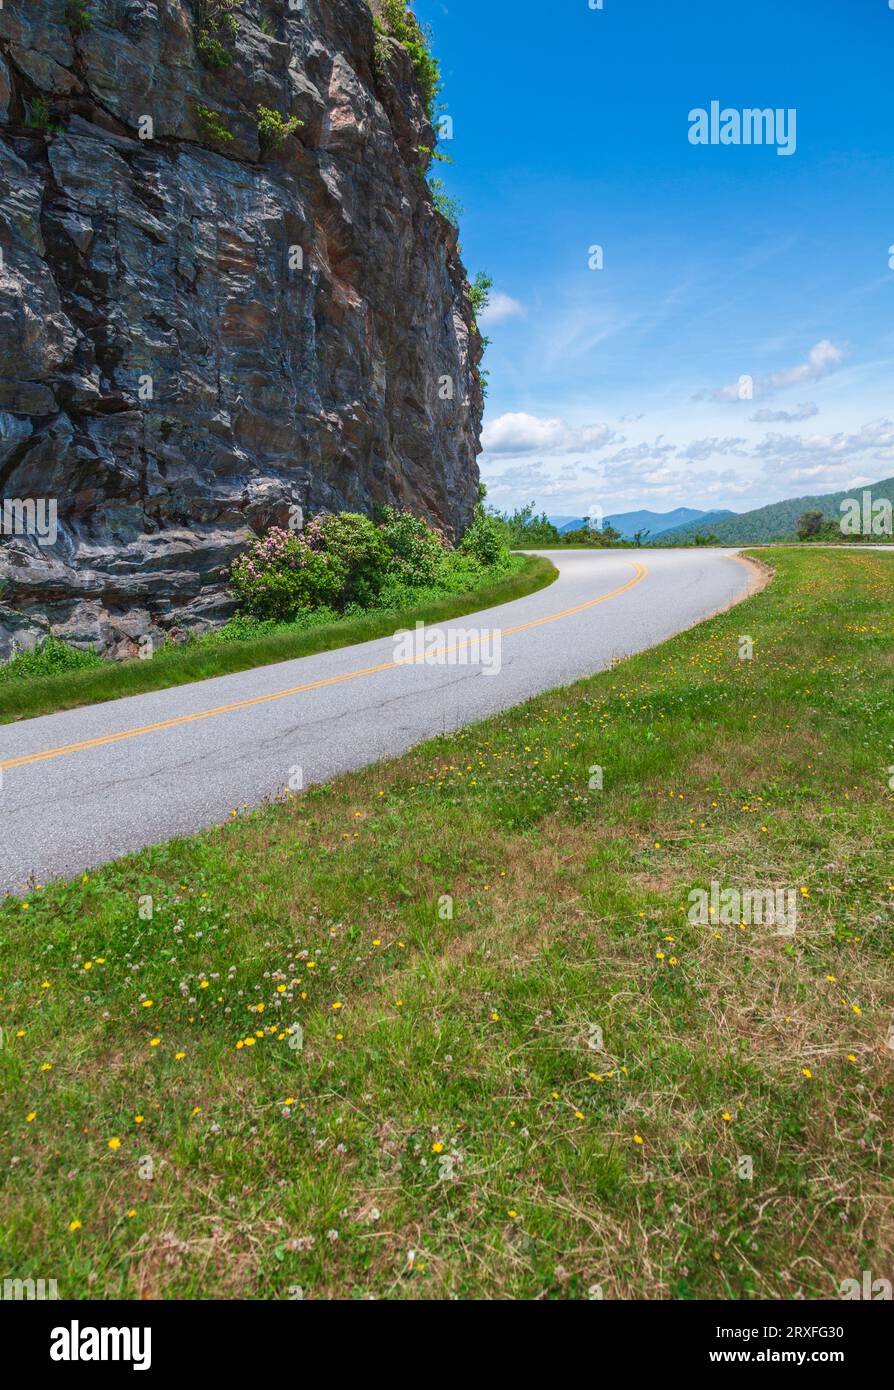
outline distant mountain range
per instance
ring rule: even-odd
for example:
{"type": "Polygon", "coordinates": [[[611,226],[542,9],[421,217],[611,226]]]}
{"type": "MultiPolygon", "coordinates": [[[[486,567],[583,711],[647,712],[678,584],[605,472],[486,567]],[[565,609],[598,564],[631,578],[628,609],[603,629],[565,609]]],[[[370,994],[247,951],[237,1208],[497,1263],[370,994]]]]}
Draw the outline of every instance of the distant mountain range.
{"type": "MultiPolygon", "coordinates": [[[[604,521],[618,531],[625,540],[632,540],[638,531],[649,532],[650,538],[700,522],[707,517],[731,517],[735,514],[729,511],[707,512],[691,508],[681,507],[667,513],[661,513],[645,510],[605,516],[604,521]]],[[[561,516],[548,516],[549,521],[562,533],[589,525],[588,518],[561,516]]]]}
{"type": "Polygon", "coordinates": [[[743,513],[718,512],[705,514],[696,522],[688,522],[662,534],[662,544],[692,541],[697,534],[712,536],[724,544],[762,543],[796,538],[798,520],[805,512],[816,511],[829,518],[841,520],[840,503],[848,497],[860,498],[864,490],[871,492],[874,497],[894,499],[894,477],[872,484],[849,488],[839,492],[798,497],[743,513]]]}

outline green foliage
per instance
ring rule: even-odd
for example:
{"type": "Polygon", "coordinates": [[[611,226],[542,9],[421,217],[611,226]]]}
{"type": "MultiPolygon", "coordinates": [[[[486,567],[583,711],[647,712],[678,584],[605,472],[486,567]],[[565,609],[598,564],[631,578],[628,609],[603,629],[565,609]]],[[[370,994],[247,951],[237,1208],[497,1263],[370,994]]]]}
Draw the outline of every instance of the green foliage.
{"type": "Polygon", "coordinates": [[[209,29],[198,29],[196,36],[196,44],[199,54],[206,66],[213,68],[224,68],[230,66],[233,62],[233,55],[223,44],[217,34],[209,29]]]}
{"type": "MultiPolygon", "coordinates": [[[[441,84],[440,65],[431,52],[431,39],[411,10],[407,9],[403,0],[382,0],[382,11],[389,33],[401,43],[411,58],[429,119],[433,121],[435,101],[441,84]]],[[[377,27],[381,31],[381,23],[377,27]]]]}
{"type": "Polygon", "coordinates": [[[823,515],[822,511],[814,510],[808,510],[797,521],[797,538],[802,541],[817,541],[840,540],[842,536],[840,523],[823,515]]]}
{"type": "Polygon", "coordinates": [[[251,542],[246,551],[231,566],[230,583],[242,610],[262,620],[287,620],[302,610],[335,606],[346,588],[347,573],[344,567],[334,556],[312,546],[303,535],[272,527],[264,537],[251,542]]]}
{"type": "Polygon", "coordinates": [[[212,109],[196,103],[194,107],[201,134],[208,140],[221,145],[232,143],[233,135],[227,128],[220,113],[212,109]]]}
{"type": "Polygon", "coordinates": [[[411,513],[387,506],[377,513],[389,553],[387,576],[411,587],[435,585],[443,569],[448,543],[442,533],[411,513]]]}
{"type": "Polygon", "coordinates": [[[230,582],[243,615],[263,622],[302,621],[320,609],[353,615],[375,610],[400,608],[418,602],[421,595],[432,598],[465,594],[511,570],[512,564],[501,528],[479,505],[458,550],[452,550],[444,535],[422,518],[387,505],[379,509],[374,520],[357,513],[324,514],[310,521],[301,535],[275,528],[251,544],[231,567],[230,582]]]}
{"type": "Polygon", "coordinates": [[[78,649],[53,636],[47,636],[30,649],[18,652],[8,661],[0,665],[0,684],[5,685],[10,682],[54,675],[62,672],[92,667],[100,667],[104,664],[101,657],[92,651],[78,649]]]}
{"type": "Polygon", "coordinates": [[[627,544],[623,539],[620,532],[610,525],[606,524],[602,528],[583,526],[579,528],[563,532],[561,537],[562,543],[574,546],[601,548],[610,548],[614,546],[627,544]]]}
{"type": "Polygon", "coordinates": [[[544,512],[539,516],[534,515],[534,502],[510,514],[495,512],[491,514],[494,521],[502,530],[504,542],[509,548],[524,547],[547,546],[558,544],[561,539],[559,531],[548,519],[544,512]]]}
{"type": "Polygon", "coordinates": [[[234,40],[239,28],[239,21],[233,12],[242,0],[199,0],[197,7],[198,22],[195,33],[196,48],[204,64],[211,68],[221,69],[230,66],[235,57],[225,44],[224,39],[234,40]]]}
{"type": "Polygon", "coordinates": [[[384,74],[390,55],[390,46],[386,35],[380,21],[374,17],[374,26],[376,30],[373,49],[373,68],[376,75],[380,77],[384,74]]]}
{"type": "Polygon", "coordinates": [[[92,16],[85,0],[67,0],[64,13],[69,30],[74,35],[79,35],[88,31],[92,26],[92,16]]]}
{"type": "Polygon", "coordinates": [[[443,180],[432,176],[427,182],[435,205],[442,216],[458,230],[460,217],[465,210],[463,206],[451,195],[447,191],[443,180]]]}
{"type": "Polygon", "coordinates": [[[365,515],[344,512],[309,522],[305,536],[311,545],[317,545],[332,557],[345,577],[340,598],[346,604],[353,603],[365,608],[373,606],[381,591],[390,557],[390,553],[383,529],[365,515]]]}
{"type": "Polygon", "coordinates": [[[475,507],[473,522],[463,536],[460,548],[462,552],[471,556],[483,566],[488,567],[505,563],[508,559],[508,549],[503,528],[497,518],[485,510],[483,502],[479,502],[475,507]]]}
{"type": "Polygon", "coordinates": [[[257,111],[257,119],[259,140],[262,150],[274,150],[280,147],[289,135],[293,134],[304,124],[298,117],[283,118],[276,110],[258,104],[257,111]]]}
{"type": "Polygon", "coordinates": [[[469,297],[472,308],[474,325],[477,331],[477,322],[478,318],[488,305],[494,282],[492,277],[483,271],[479,271],[470,287],[469,297]]]}
{"type": "Polygon", "coordinates": [[[48,135],[64,133],[64,125],[59,121],[54,119],[47,101],[43,97],[37,96],[31,102],[25,124],[30,128],[48,135]]]}

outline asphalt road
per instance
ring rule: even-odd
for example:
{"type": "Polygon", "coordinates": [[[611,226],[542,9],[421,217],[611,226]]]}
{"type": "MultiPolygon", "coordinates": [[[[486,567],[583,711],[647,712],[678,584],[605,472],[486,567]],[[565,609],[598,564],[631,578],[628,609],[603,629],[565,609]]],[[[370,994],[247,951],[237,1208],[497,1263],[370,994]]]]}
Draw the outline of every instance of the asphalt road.
{"type": "Polygon", "coordinates": [[[746,595],[753,573],[732,549],[547,552],[561,573],[552,585],[528,597],[454,620],[443,627],[435,661],[419,661],[389,638],[209,680],[0,727],[0,892],[22,892],[30,883],[70,877],[131,851],[221,822],[237,807],[256,805],[302,779],[305,786],[401,752],[425,740],[607,667],[613,659],[650,647],[746,595]]]}

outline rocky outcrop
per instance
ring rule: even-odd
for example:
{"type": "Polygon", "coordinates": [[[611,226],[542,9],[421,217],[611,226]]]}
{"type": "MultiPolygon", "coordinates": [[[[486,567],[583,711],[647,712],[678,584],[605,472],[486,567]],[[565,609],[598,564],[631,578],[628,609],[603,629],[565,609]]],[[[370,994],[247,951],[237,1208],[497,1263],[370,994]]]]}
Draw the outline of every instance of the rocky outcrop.
{"type": "Polygon", "coordinates": [[[423,175],[434,139],[409,55],[397,41],[377,35],[365,0],[242,0],[230,66],[210,69],[196,55],[198,0],[77,0],[90,16],[85,29],[63,0],[27,5],[6,0],[0,23],[0,498],[56,502],[56,537],[14,534],[24,511],[7,507],[0,546],[0,652],[45,630],[120,654],[138,637],[217,621],[230,609],[223,572],[250,534],[287,519],[292,507],[366,510],[386,500],[426,515],[454,534],[467,524],[475,501],[482,397],[477,367],[481,353],[454,229],[435,208],[423,175]],[[277,148],[261,147],[258,106],[302,122],[277,148]]]}

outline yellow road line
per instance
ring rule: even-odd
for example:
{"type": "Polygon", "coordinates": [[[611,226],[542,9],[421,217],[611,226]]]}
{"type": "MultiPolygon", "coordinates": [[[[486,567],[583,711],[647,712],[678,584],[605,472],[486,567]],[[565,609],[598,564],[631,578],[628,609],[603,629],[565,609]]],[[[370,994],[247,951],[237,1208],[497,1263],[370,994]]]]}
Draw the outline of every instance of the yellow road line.
{"type": "MultiPolygon", "coordinates": [[[[130,729],[0,762],[0,771],[43,761],[188,724],[193,722],[262,705],[300,694],[369,676],[405,665],[418,663],[418,656],[388,662],[295,686],[287,689],[130,729]]],[[[575,615],[620,596],[639,584],[648,574],[647,567],[634,561],[635,576],[622,586],[604,595],[559,612],[500,630],[502,636],[512,635],[575,615]]],[[[449,645],[451,651],[470,645],[470,641],[449,645]]],[[[442,646],[427,654],[428,659],[448,649],[442,646]]]]}

